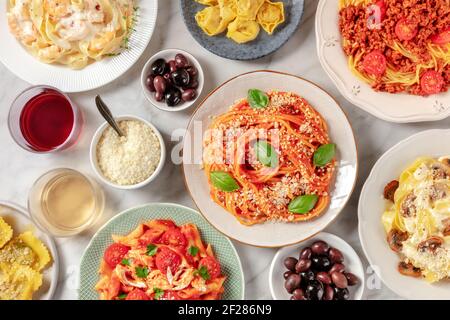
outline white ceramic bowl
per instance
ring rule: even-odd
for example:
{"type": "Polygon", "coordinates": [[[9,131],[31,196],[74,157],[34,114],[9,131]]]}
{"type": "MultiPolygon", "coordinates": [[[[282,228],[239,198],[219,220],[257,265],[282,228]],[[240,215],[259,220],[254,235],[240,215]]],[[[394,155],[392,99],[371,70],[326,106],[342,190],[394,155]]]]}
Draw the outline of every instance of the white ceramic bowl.
{"type": "Polygon", "coordinates": [[[316,33],[318,57],[324,69],[344,97],[353,104],[379,118],[387,121],[401,123],[440,120],[450,116],[450,91],[436,95],[432,95],[428,97],[424,97],[405,94],[392,94],[374,91],[368,84],[362,81],[353,74],[349,68],[346,55],[345,55],[341,44],[342,40],[338,24],[339,16],[339,1],[320,0],[316,14],[316,33]]]}
{"type": "Polygon", "coordinates": [[[377,161],[365,183],[361,193],[358,207],[359,229],[359,235],[363,249],[370,264],[386,286],[399,295],[408,299],[450,299],[450,281],[442,281],[432,285],[421,279],[404,276],[397,271],[397,267],[400,260],[397,254],[390,249],[386,241],[386,234],[381,222],[381,217],[386,208],[386,202],[383,197],[383,189],[388,182],[398,178],[401,172],[418,158],[424,156],[438,157],[450,155],[450,129],[445,130],[428,130],[414,135],[402,141],[390,149],[377,161]]]}
{"type": "Polygon", "coordinates": [[[164,141],[160,133],[156,127],[149,122],[139,117],[131,115],[123,115],[125,116],[114,117],[117,122],[124,120],[135,120],[140,121],[144,123],[152,129],[158,138],[160,145],[160,160],[154,172],[145,180],[137,184],[131,185],[119,185],[112,182],[105,177],[102,172],[98,164],[96,151],[97,145],[104,131],[109,125],[106,121],[99,127],[95,133],[91,142],[90,149],[90,159],[91,165],[93,169],[101,181],[106,184],[110,186],[115,188],[128,190],[140,188],[148,184],[155,179],[157,175],[161,172],[165,162],[166,152],[164,141]]]}
{"type": "Polygon", "coordinates": [[[49,250],[52,260],[50,265],[43,270],[43,283],[39,290],[33,294],[33,300],[51,300],[58,285],[59,273],[59,258],[56,246],[52,237],[39,228],[31,219],[26,209],[22,207],[7,201],[0,201],[0,215],[7,223],[11,225],[14,231],[14,236],[15,236],[23,232],[32,230],[35,236],[41,240],[49,250]]]}
{"type": "Polygon", "coordinates": [[[282,248],[278,250],[273,259],[270,267],[269,276],[269,284],[272,297],[276,300],[289,300],[291,296],[284,287],[284,280],[283,275],[287,270],[284,265],[284,259],[288,257],[293,257],[298,258],[300,251],[304,248],[310,246],[317,240],[322,240],[326,242],[332,247],[336,248],[342,252],[344,256],[344,264],[346,267],[346,271],[354,274],[358,277],[359,281],[357,285],[349,287],[350,296],[350,300],[361,300],[364,290],[365,282],[363,265],[358,255],[350,245],[342,239],[332,234],[322,232],[300,244],[282,248]]]}
{"type": "Polygon", "coordinates": [[[200,64],[196,58],[192,55],[184,50],[178,49],[167,49],[159,52],[154,55],[148,60],[143,69],[141,73],[141,85],[143,92],[145,96],[153,105],[159,109],[166,111],[172,112],[184,110],[194,105],[201,95],[203,89],[204,83],[204,75],[203,70],[200,64]],[[198,71],[198,82],[197,95],[195,99],[191,101],[185,102],[181,101],[179,105],[172,107],[168,106],[164,101],[160,102],[155,99],[154,93],[149,91],[145,83],[147,77],[150,73],[150,69],[153,62],[158,59],[164,59],[168,62],[169,60],[173,60],[178,53],[182,54],[188,59],[189,63],[195,67],[198,71]]]}
{"type": "Polygon", "coordinates": [[[357,149],[352,129],[344,113],[334,99],[318,86],[308,81],[293,75],[272,71],[255,71],[236,76],[212,91],[206,99],[202,102],[194,113],[188,126],[183,148],[183,168],[187,188],[200,211],[209,222],[220,231],[232,239],[255,246],[266,247],[279,247],[294,244],[309,238],[322,230],[337,217],[347,202],[353,189],[357,174],[357,149]],[[228,111],[230,106],[237,100],[247,96],[248,88],[258,88],[264,91],[274,90],[289,91],[304,97],[324,118],[327,123],[331,140],[337,144],[336,167],[335,179],[330,188],[331,202],[326,212],[313,220],[295,223],[275,222],[268,222],[251,226],[241,225],[233,215],[211,200],[207,178],[200,164],[202,155],[202,137],[214,117],[228,111]]]}

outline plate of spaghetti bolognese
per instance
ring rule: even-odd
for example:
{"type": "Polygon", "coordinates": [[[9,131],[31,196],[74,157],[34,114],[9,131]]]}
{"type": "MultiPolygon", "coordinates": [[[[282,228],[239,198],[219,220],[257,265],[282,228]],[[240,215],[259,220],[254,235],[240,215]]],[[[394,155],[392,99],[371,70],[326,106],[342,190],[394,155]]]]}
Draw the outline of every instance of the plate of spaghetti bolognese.
{"type": "Polygon", "coordinates": [[[386,0],[341,0],[337,1],[320,1],[316,15],[317,48],[320,61],[324,69],[341,92],[350,102],[381,119],[398,123],[440,120],[450,116],[450,17],[450,9],[448,0],[416,0],[410,1],[386,0]]]}
{"type": "Polygon", "coordinates": [[[357,151],[352,129],[344,113],[335,100],[319,87],[308,81],[293,75],[271,71],[255,71],[234,77],[211,92],[195,111],[188,126],[183,148],[183,168],[187,188],[200,211],[209,222],[220,231],[231,238],[250,245],[265,247],[278,247],[300,242],[319,232],[335,219],[346,203],[353,189],[357,172],[357,151]]]}

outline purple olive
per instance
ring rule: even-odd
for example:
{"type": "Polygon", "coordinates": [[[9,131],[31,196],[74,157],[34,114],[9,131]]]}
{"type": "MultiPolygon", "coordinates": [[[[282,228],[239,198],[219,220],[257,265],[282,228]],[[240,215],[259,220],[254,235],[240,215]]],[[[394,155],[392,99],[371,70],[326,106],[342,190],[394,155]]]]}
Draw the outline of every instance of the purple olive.
{"type": "Polygon", "coordinates": [[[295,267],[295,271],[298,273],[301,273],[306,271],[310,269],[312,263],[311,260],[307,259],[302,259],[300,260],[299,260],[295,267]]]}
{"type": "Polygon", "coordinates": [[[155,92],[156,91],[153,83],[154,79],[155,78],[151,75],[148,75],[146,79],[145,80],[145,85],[147,89],[151,92],[155,92]]]}
{"type": "Polygon", "coordinates": [[[177,53],[175,57],[176,66],[179,68],[183,68],[189,65],[187,58],[182,54],[181,53],[177,53]]]}
{"type": "Polygon", "coordinates": [[[191,101],[195,99],[197,95],[197,93],[195,89],[186,89],[182,94],[182,100],[186,102],[189,101],[191,101]]]}
{"type": "Polygon", "coordinates": [[[170,70],[170,72],[173,72],[177,70],[177,65],[175,60],[170,60],[168,63],[170,70]]]}
{"type": "Polygon", "coordinates": [[[178,105],[181,101],[181,96],[182,96],[181,92],[178,88],[174,87],[171,87],[167,89],[165,93],[165,100],[167,105],[171,107],[174,106],[178,105]]]}
{"type": "Polygon", "coordinates": [[[284,259],[284,266],[289,270],[293,272],[295,271],[295,267],[298,261],[298,260],[292,257],[286,257],[288,258],[284,259]]]}
{"type": "Polygon", "coordinates": [[[166,91],[167,85],[166,80],[161,76],[159,75],[155,77],[153,82],[156,92],[163,93],[166,91]]]}
{"type": "Polygon", "coordinates": [[[298,288],[294,290],[293,293],[294,300],[305,300],[305,298],[304,291],[300,288],[298,288]]]}
{"type": "Polygon", "coordinates": [[[188,86],[190,82],[190,77],[188,72],[184,69],[179,69],[171,73],[172,82],[177,86],[180,87],[184,88],[188,86]]]}
{"type": "Polygon", "coordinates": [[[359,283],[359,279],[358,278],[355,274],[351,273],[344,273],[347,279],[348,283],[349,286],[353,286],[358,284],[359,283]]]}
{"type": "Polygon", "coordinates": [[[324,291],[323,300],[329,301],[333,300],[334,296],[334,290],[332,286],[326,285],[324,291]]]}
{"type": "Polygon", "coordinates": [[[164,93],[160,92],[156,92],[155,95],[155,100],[159,102],[163,101],[164,99],[164,93]]]}
{"type": "Polygon", "coordinates": [[[154,61],[151,66],[151,74],[155,76],[158,75],[162,75],[167,72],[168,72],[169,68],[165,60],[163,59],[158,59],[154,61]]]}
{"type": "Polygon", "coordinates": [[[315,242],[314,242],[311,247],[312,252],[317,255],[326,255],[329,249],[329,245],[325,242],[320,240],[315,242]]]}
{"type": "Polygon", "coordinates": [[[286,271],[285,273],[284,271],[283,277],[285,280],[292,274],[294,273],[291,271],[286,271]]]}
{"type": "Polygon", "coordinates": [[[198,71],[196,67],[193,66],[189,66],[185,68],[187,72],[188,72],[192,79],[196,78],[198,74],[198,71]]]}
{"type": "Polygon", "coordinates": [[[329,285],[333,282],[332,281],[330,275],[326,272],[318,272],[316,275],[316,279],[324,284],[329,285]]]}
{"type": "Polygon", "coordinates": [[[299,259],[311,259],[312,253],[311,248],[307,247],[303,249],[302,249],[299,256],[299,259]]]}
{"type": "Polygon", "coordinates": [[[188,85],[187,88],[197,89],[199,85],[199,83],[197,79],[191,79],[191,80],[188,85]]]}
{"type": "Polygon", "coordinates": [[[341,263],[344,261],[344,257],[340,250],[339,250],[335,248],[330,248],[328,254],[330,259],[332,263],[341,263]]]}
{"type": "Polygon", "coordinates": [[[337,288],[343,289],[347,287],[348,286],[348,282],[346,276],[341,272],[335,271],[331,273],[331,279],[337,288]]]}
{"type": "Polygon", "coordinates": [[[345,265],[338,263],[336,264],[334,264],[329,271],[330,274],[336,271],[339,272],[343,273],[345,270],[345,265]]]}
{"type": "Polygon", "coordinates": [[[300,276],[296,274],[292,274],[286,279],[285,284],[285,288],[287,291],[287,292],[292,294],[295,289],[299,288],[301,281],[301,280],[300,276]]]}

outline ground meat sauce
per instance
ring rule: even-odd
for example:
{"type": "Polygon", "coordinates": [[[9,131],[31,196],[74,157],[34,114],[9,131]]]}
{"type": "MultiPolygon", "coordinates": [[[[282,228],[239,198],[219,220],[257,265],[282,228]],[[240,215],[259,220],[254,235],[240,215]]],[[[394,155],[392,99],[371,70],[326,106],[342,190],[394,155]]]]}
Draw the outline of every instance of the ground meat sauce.
{"type": "MultiPolygon", "coordinates": [[[[446,32],[448,35],[450,26],[450,0],[385,0],[383,1],[374,1],[373,4],[384,5],[386,10],[380,25],[371,31],[368,26],[368,21],[373,13],[368,10],[369,5],[351,5],[341,9],[340,14],[339,26],[343,37],[347,40],[344,45],[344,50],[347,56],[354,56],[359,53],[364,56],[375,50],[381,51],[386,58],[389,68],[402,73],[416,73],[416,64],[427,64],[433,59],[428,48],[433,36],[446,32]],[[398,35],[399,29],[406,23],[410,26],[413,38],[408,41],[400,41],[398,35]],[[416,56],[420,62],[416,63],[400,52],[391,48],[395,42],[399,43],[409,52],[416,56]],[[402,26],[396,28],[397,23],[402,20],[402,26]]],[[[418,95],[430,95],[430,90],[424,90],[420,82],[410,85],[399,83],[387,83],[383,81],[383,75],[375,75],[376,79],[372,85],[375,90],[393,93],[402,92],[418,95]]],[[[446,92],[450,84],[450,61],[438,59],[436,78],[431,84],[437,90],[433,93],[446,92]]],[[[363,59],[355,66],[362,74],[367,73],[363,67],[363,59]]],[[[434,69],[421,69],[421,75],[428,71],[434,69]]],[[[442,47],[444,51],[449,49],[445,43],[442,47]]]]}

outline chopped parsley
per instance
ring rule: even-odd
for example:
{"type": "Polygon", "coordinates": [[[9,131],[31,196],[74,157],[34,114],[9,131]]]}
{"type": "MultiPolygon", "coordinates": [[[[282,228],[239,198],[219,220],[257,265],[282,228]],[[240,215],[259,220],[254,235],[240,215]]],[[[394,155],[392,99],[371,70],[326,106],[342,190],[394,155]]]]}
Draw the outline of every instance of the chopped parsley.
{"type": "Polygon", "coordinates": [[[147,267],[136,267],[135,269],[136,275],[140,278],[146,278],[148,276],[149,272],[147,267]]]}
{"type": "Polygon", "coordinates": [[[128,259],[122,259],[121,264],[126,266],[130,266],[130,260],[128,259]]]}
{"type": "Polygon", "coordinates": [[[159,288],[154,288],[155,298],[157,300],[159,300],[164,294],[164,290],[163,290],[159,288]]]}
{"type": "Polygon", "coordinates": [[[127,293],[122,293],[118,295],[118,299],[122,300],[126,299],[127,295],[127,293]]]}
{"type": "Polygon", "coordinates": [[[205,266],[201,266],[198,270],[195,271],[195,275],[200,275],[204,280],[208,280],[210,279],[210,275],[207,268],[205,266]]]}
{"type": "Polygon", "coordinates": [[[190,246],[188,250],[189,254],[192,256],[196,256],[198,254],[199,248],[195,246],[190,246]]]}
{"type": "Polygon", "coordinates": [[[157,252],[158,248],[157,246],[153,244],[149,244],[147,247],[147,252],[145,253],[149,256],[154,256],[157,252]]]}

